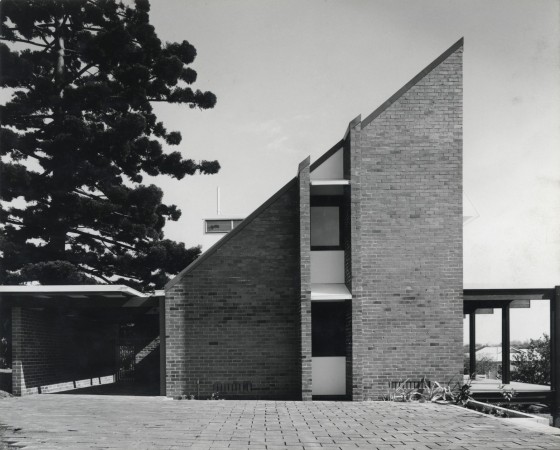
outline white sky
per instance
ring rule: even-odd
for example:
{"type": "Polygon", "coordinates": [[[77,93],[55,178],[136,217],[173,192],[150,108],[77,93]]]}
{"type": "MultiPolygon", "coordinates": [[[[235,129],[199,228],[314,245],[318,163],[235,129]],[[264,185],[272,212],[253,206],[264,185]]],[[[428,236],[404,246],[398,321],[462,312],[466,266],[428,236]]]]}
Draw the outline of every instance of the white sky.
{"type": "MultiPolygon", "coordinates": [[[[341,138],[349,121],[359,114],[365,117],[459,38],[465,37],[464,70],[464,191],[480,216],[464,227],[464,287],[552,287],[560,282],[560,1],[442,1],[355,1],[195,1],[170,0],[153,2],[152,20],[162,40],[189,40],[199,51],[193,67],[199,72],[199,88],[212,90],[219,98],[214,111],[192,111],[171,105],[157,109],[169,128],[183,131],[185,157],[218,159],[223,167],[219,175],[191,178],[181,181],[157,180],[166,192],[165,200],[178,205],[184,213],[180,221],[166,226],[167,236],[191,244],[203,243],[205,249],[216,239],[202,234],[202,219],[216,216],[216,186],[221,186],[222,215],[247,215],[296,174],[297,164],[309,154],[314,160],[341,138]]],[[[512,312],[512,339],[523,339],[540,336],[549,322],[546,313],[535,306],[530,310],[520,309],[526,320],[516,323],[512,312]]],[[[478,334],[478,342],[500,342],[500,329],[481,316],[478,334]]]]}
{"type": "MultiPolygon", "coordinates": [[[[545,333],[550,336],[550,302],[547,300],[531,300],[531,308],[510,308],[510,342],[515,341],[525,341],[542,337],[545,333]]],[[[501,334],[502,332],[502,314],[501,309],[494,309],[493,314],[480,314],[476,316],[476,338],[477,344],[484,344],[497,345],[501,344],[502,338],[501,334]]],[[[464,344],[469,344],[469,317],[464,318],[463,335],[463,340],[464,344]]]]}
{"type": "Polygon", "coordinates": [[[168,129],[183,132],[182,152],[193,159],[218,159],[223,168],[218,175],[189,177],[180,181],[162,177],[152,181],[164,189],[166,202],[178,205],[183,212],[182,219],[165,227],[167,237],[193,245],[202,243],[206,249],[212,241],[203,235],[202,219],[216,216],[216,186],[221,186],[222,215],[246,216],[296,174],[297,164],[309,154],[315,160],[342,137],[349,121],[361,113],[364,118],[459,38],[465,37],[464,70],[464,191],[480,215],[464,229],[464,287],[549,287],[560,284],[560,6],[559,0],[459,0],[305,0],[235,0],[152,0],[151,20],[162,40],[177,41],[188,39],[197,49],[199,55],[192,66],[199,74],[195,88],[214,91],[219,101],[212,111],[198,111],[175,105],[158,105],[156,110],[168,129]]]}
{"type": "Polygon", "coordinates": [[[177,204],[184,213],[179,222],[167,225],[167,236],[191,244],[211,244],[202,233],[202,219],[216,215],[216,187],[221,186],[222,215],[247,215],[296,174],[297,164],[309,154],[314,160],[341,138],[349,121],[360,113],[365,117],[460,37],[465,37],[464,70],[464,191],[481,216],[464,227],[465,287],[547,287],[560,283],[560,30],[560,1],[394,1],[196,1],[168,0],[153,2],[151,18],[162,40],[189,40],[199,51],[193,66],[200,76],[196,86],[216,93],[218,102],[214,110],[200,111],[165,104],[157,109],[168,128],[182,131],[184,156],[219,160],[223,168],[218,175],[191,177],[180,182],[161,178],[156,182],[166,190],[165,201],[177,204]]]}

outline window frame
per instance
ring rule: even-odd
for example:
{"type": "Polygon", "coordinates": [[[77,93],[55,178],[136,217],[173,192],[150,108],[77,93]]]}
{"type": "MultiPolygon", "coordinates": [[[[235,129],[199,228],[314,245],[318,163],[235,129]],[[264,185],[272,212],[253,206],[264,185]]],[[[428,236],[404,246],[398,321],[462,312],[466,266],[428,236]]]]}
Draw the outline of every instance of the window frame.
{"type": "MultiPolygon", "coordinates": [[[[310,208],[323,206],[328,207],[339,207],[339,245],[332,246],[330,245],[324,246],[326,245],[311,245],[311,251],[345,250],[345,233],[344,220],[346,211],[345,207],[344,196],[338,195],[316,195],[310,197],[310,208]]],[[[311,210],[310,212],[310,219],[311,217],[311,210]]]]}
{"type": "Polygon", "coordinates": [[[233,218],[235,219],[221,218],[215,218],[213,219],[204,219],[204,234],[226,234],[230,232],[235,228],[240,225],[243,219],[233,218]],[[229,222],[229,226],[230,226],[229,230],[225,231],[213,231],[208,229],[209,222],[229,222]]]}

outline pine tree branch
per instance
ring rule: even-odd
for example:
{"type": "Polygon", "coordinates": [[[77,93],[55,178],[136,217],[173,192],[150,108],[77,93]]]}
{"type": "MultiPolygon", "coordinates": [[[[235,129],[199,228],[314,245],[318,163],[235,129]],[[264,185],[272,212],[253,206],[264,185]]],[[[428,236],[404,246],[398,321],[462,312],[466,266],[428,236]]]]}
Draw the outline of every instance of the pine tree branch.
{"type": "Polygon", "coordinates": [[[99,271],[94,270],[80,264],[77,264],[79,268],[85,272],[95,276],[103,280],[104,281],[108,284],[112,283],[110,281],[110,280],[105,277],[99,273],[99,271]]]}
{"type": "Polygon", "coordinates": [[[136,248],[130,245],[122,243],[112,239],[96,235],[79,230],[78,230],[74,228],[69,230],[70,233],[74,233],[89,237],[95,240],[103,241],[108,243],[132,250],[136,252],[137,250],[136,248]]]}
{"type": "Polygon", "coordinates": [[[105,30],[101,28],[87,27],[81,27],[82,30],[98,32],[105,31],[105,30]]]}
{"type": "Polygon", "coordinates": [[[35,42],[23,39],[15,38],[8,38],[0,37],[0,40],[14,42],[19,42],[26,43],[26,44],[38,46],[44,48],[49,48],[49,46],[37,43],[38,42],[35,42]]]}
{"type": "MultiPolygon", "coordinates": [[[[23,39],[15,38],[8,38],[0,37],[0,41],[16,42],[20,42],[25,43],[30,45],[34,45],[46,49],[43,51],[46,51],[52,47],[51,45],[47,45],[41,44],[36,42],[23,39]]],[[[65,49],[66,52],[70,52],[72,53],[79,54],[79,52],[71,49],[65,49]]]]}
{"type": "Polygon", "coordinates": [[[21,220],[21,222],[13,220],[13,219],[8,218],[6,219],[5,219],[7,223],[9,223],[13,225],[23,226],[23,222],[21,220]]]}
{"type": "Polygon", "coordinates": [[[43,41],[47,46],[47,47],[51,47],[54,43],[54,40],[50,42],[47,40],[42,29],[35,25],[34,24],[34,29],[39,33],[41,38],[43,41]]]}
{"type": "MultiPolygon", "coordinates": [[[[68,85],[73,83],[78,79],[86,72],[93,76],[97,74],[91,74],[89,71],[89,69],[96,66],[95,64],[90,64],[88,65],[87,65],[77,73],[73,79],[66,83],[68,85]]],[[[99,73],[99,72],[100,71],[96,72],[99,73]]]]}
{"type": "Polygon", "coordinates": [[[96,196],[98,195],[88,193],[78,188],[74,189],[74,192],[80,195],[82,195],[91,199],[101,201],[106,201],[108,200],[106,196],[96,196]]]}
{"type": "MultiPolygon", "coordinates": [[[[86,2],[96,7],[99,7],[99,5],[96,1],[92,0],[89,0],[86,2]]],[[[120,17],[124,18],[128,18],[127,17],[125,14],[115,11],[115,14],[120,17]]]]}
{"type": "Polygon", "coordinates": [[[26,115],[16,116],[22,119],[32,119],[37,118],[41,119],[46,118],[51,118],[55,117],[51,114],[46,114],[42,115],[26,115]]]}

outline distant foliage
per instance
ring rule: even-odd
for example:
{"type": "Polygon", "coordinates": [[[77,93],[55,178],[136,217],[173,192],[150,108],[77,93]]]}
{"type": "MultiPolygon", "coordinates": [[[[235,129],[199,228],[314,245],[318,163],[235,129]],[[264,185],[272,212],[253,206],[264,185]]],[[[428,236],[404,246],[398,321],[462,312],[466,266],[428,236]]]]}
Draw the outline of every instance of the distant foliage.
{"type": "Polygon", "coordinates": [[[511,373],[511,377],[512,381],[517,381],[527,383],[545,385],[550,385],[551,381],[550,375],[551,371],[550,344],[550,338],[546,333],[540,339],[531,339],[525,351],[521,351],[517,353],[512,354],[512,358],[513,369],[511,373]]]}
{"type": "Polygon", "coordinates": [[[163,228],[167,220],[176,221],[182,213],[175,206],[162,203],[162,191],[154,185],[141,185],[144,175],[166,175],[179,179],[196,173],[213,174],[219,170],[219,162],[184,159],[180,151],[168,152],[164,148],[181,144],[181,133],[167,130],[153,112],[153,102],[175,103],[202,109],[212,108],[216,102],[215,94],[191,89],[198,75],[190,66],[196,56],[196,49],[188,42],[162,43],[149,21],[150,6],[147,0],[136,0],[134,8],[112,0],[2,0],[0,33],[1,86],[13,92],[11,99],[0,111],[2,116],[1,139],[1,222],[0,250],[3,256],[0,267],[0,284],[15,284],[34,281],[44,284],[121,283],[144,289],[158,288],[197,257],[201,251],[164,238],[163,228]]]}

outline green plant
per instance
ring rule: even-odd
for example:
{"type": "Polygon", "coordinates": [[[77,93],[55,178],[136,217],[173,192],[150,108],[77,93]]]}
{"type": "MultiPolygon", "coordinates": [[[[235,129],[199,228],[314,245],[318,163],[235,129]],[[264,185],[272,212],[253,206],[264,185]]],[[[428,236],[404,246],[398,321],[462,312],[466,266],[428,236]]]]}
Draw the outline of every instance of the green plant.
{"type": "Polygon", "coordinates": [[[218,392],[213,392],[210,397],[209,400],[221,400],[224,398],[221,398],[218,392]]]}
{"type": "Polygon", "coordinates": [[[472,380],[470,379],[460,387],[459,390],[456,395],[455,399],[455,403],[464,406],[468,403],[468,401],[472,399],[471,392],[471,386],[472,380]]]}
{"type": "Polygon", "coordinates": [[[517,394],[517,392],[512,388],[506,388],[504,385],[500,385],[499,388],[503,397],[507,402],[511,402],[511,401],[517,394]]]}
{"type": "Polygon", "coordinates": [[[390,401],[405,402],[413,401],[424,402],[448,402],[455,401],[460,392],[460,387],[458,383],[453,383],[453,378],[445,384],[441,384],[436,381],[431,381],[424,377],[420,380],[419,387],[409,388],[407,385],[409,379],[399,383],[394,389],[390,389],[385,399],[390,401]]]}
{"type": "Polygon", "coordinates": [[[545,385],[550,385],[550,375],[551,371],[550,366],[551,359],[550,354],[550,338],[546,333],[540,339],[531,339],[524,350],[513,354],[512,359],[513,369],[511,375],[512,381],[517,381],[527,383],[545,385]]]}
{"type": "Polygon", "coordinates": [[[407,388],[406,386],[410,379],[406,379],[405,381],[399,382],[395,388],[390,388],[386,396],[385,395],[385,400],[399,402],[407,402],[413,400],[413,396],[417,393],[417,388],[407,388]]]}
{"type": "Polygon", "coordinates": [[[2,337],[0,340],[0,369],[6,368],[9,367],[8,354],[8,342],[6,338],[2,337]]]}
{"type": "Polygon", "coordinates": [[[449,380],[447,384],[443,385],[436,381],[430,383],[428,380],[423,379],[424,389],[423,395],[426,401],[437,402],[450,402],[455,400],[456,395],[458,388],[457,383],[453,384],[452,383],[453,380],[449,380]]]}

